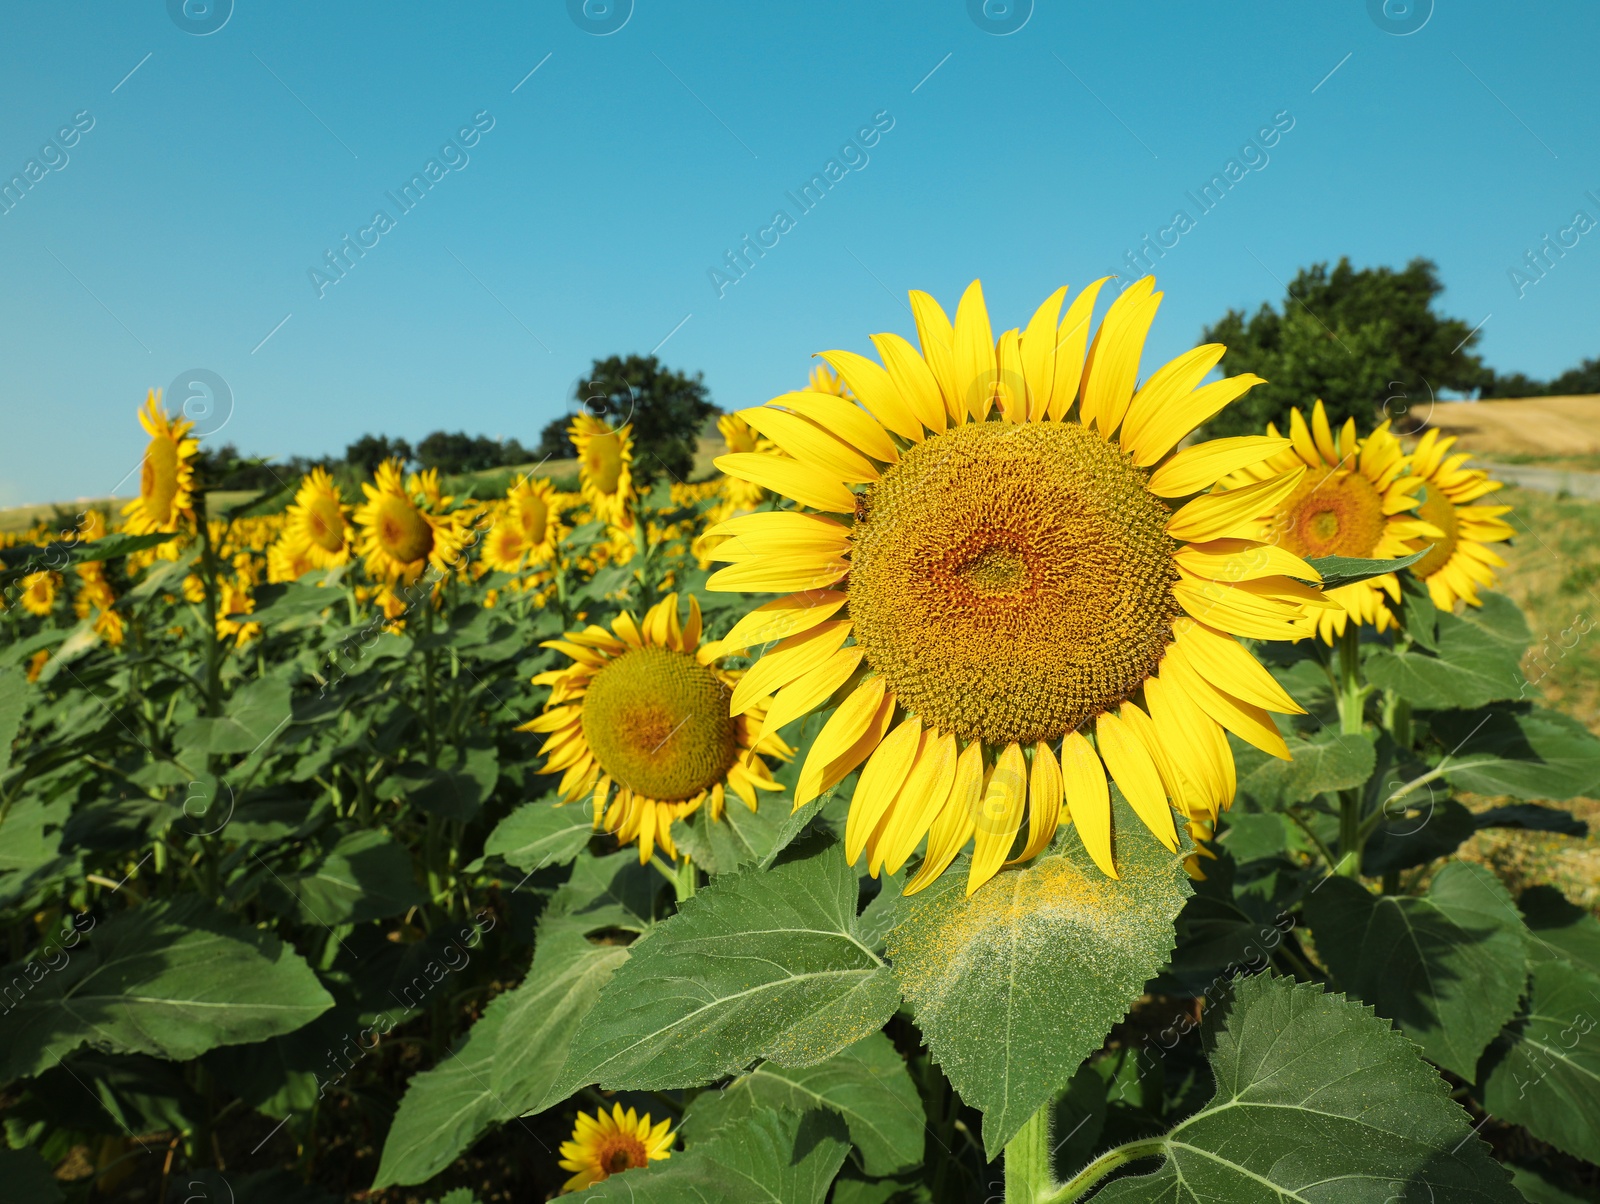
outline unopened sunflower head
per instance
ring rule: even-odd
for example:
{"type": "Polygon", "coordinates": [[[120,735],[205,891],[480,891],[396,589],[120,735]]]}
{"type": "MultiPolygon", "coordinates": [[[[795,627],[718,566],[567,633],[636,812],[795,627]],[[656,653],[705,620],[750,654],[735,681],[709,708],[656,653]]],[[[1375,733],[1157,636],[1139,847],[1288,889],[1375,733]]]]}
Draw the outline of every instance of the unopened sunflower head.
{"type": "Polygon", "coordinates": [[[350,508],[344,504],[340,491],[327,470],[316,466],[302,479],[293,502],[287,509],[285,534],[291,543],[302,548],[311,567],[320,568],[342,565],[349,560],[353,535],[348,517],[350,508]]]}
{"type": "Polygon", "coordinates": [[[177,531],[183,522],[193,523],[194,459],[198,452],[198,441],[188,436],[194,424],[182,418],[170,419],[162,406],[160,390],[150,390],[144,408],[139,411],[139,421],[150,438],[142,460],[139,496],[125,505],[122,512],[127,518],[125,529],[130,535],[177,531]]]}
{"type": "Polygon", "coordinates": [[[604,420],[584,411],[574,417],[568,431],[578,454],[580,491],[596,520],[618,527],[630,527],[633,521],[631,508],[635,498],[632,468],[633,458],[631,424],[614,427],[604,420]]]}
{"type": "MultiPolygon", "coordinates": [[[[1320,400],[1315,403],[1309,427],[1298,407],[1290,411],[1290,447],[1265,462],[1233,473],[1227,483],[1236,487],[1251,487],[1270,475],[1302,466],[1308,471],[1296,490],[1260,512],[1269,537],[1289,552],[1306,559],[1334,556],[1382,560],[1408,556],[1416,544],[1436,541],[1443,533],[1417,512],[1424,481],[1407,473],[1410,463],[1387,422],[1362,439],[1352,418],[1335,434],[1320,400]]],[[[1331,643],[1351,622],[1384,631],[1395,621],[1389,605],[1400,601],[1401,589],[1397,574],[1389,574],[1327,591],[1326,597],[1339,605],[1308,613],[1303,621],[1304,633],[1331,643]]],[[[1269,423],[1268,435],[1278,435],[1276,427],[1269,423]]]]}
{"type": "Polygon", "coordinates": [[[672,593],[647,612],[642,623],[624,612],[607,629],[595,624],[544,644],[570,658],[570,665],[537,675],[532,682],[552,688],[543,713],[517,730],[546,734],[544,773],[562,773],[558,791],[563,804],[587,799],[595,826],[638,846],[641,863],[648,862],[657,847],[676,859],[671,823],[706,806],[713,820],[720,819],[729,790],[754,812],[760,791],[778,790],[764,757],[787,760],[793,752],[775,733],[762,735],[766,698],[752,693],[738,676],[718,666],[718,646],[701,642],[701,616],[697,599],[690,595],[687,621],[680,622],[678,596],[672,593]]]}
{"type": "Polygon", "coordinates": [[[1506,505],[1478,505],[1474,503],[1503,486],[1481,469],[1467,467],[1470,453],[1448,454],[1457,439],[1453,436],[1441,437],[1437,428],[1426,431],[1410,457],[1410,473],[1426,482],[1415,516],[1439,529],[1440,537],[1414,540],[1409,546],[1416,551],[1433,544],[1425,557],[1407,570],[1426,583],[1431,599],[1438,608],[1451,611],[1458,599],[1474,606],[1481,604],[1477,589],[1494,587],[1496,571],[1507,563],[1488,546],[1511,539],[1516,531],[1502,519],[1513,507],[1506,505]]]}
{"type": "Polygon", "coordinates": [[[650,1162],[668,1159],[675,1136],[667,1118],[652,1126],[650,1113],[639,1116],[632,1107],[625,1111],[618,1102],[609,1114],[602,1108],[593,1116],[579,1112],[571,1139],[561,1145],[559,1167],[575,1173],[562,1187],[563,1193],[581,1190],[619,1173],[648,1166],[650,1162]]]}
{"type": "Polygon", "coordinates": [[[1144,824],[1172,850],[1179,846],[1171,805],[1186,818],[1211,819],[1232,800],[1235,778],[1226,730],[1280,758],[1288,753],[1269,713],[1301,710],[1235,637],[1293,639],[1307,607],[1322,605],[1310,565],[1266,541],[1257,515],[1298,488],[1307,468],[1272,473],[1247,491],[1208,493],[1221,478],[1291,447],[1288,439],[1245,436],[1172,451],[1192,430],[1260,381],[1250,374],[1201,385],[1225,349],[1204,345],[1137,381],[1141,349],[1161,298],[1147,278],[1123,291],[1090,341],[1096,281],[1061,314],[1065,288],[1049,297],[1025,328],[993,337],[979,284],[969,287],[952,322],[927,294],[911,293],[921,350],[892,333],[872,337],[883,363],[843,350],[822,353],[855,400],[818,390],[785,394],[740,416],[784,453],[731,453],[717,466],[818,512],[773,511],[722,522],[711,589],[784,594],[744,617],[724,641],[727,650],[770,645],[740,687],[772,698],[764,735],[836,700],[801,770],[794,803],[800,807],[860,769],[846,826],[846,852],[874,872],[898,870],[926,840],[923,860],[907,891],[924,889],[970,843],[969,893],[1004,867],[1037,856],[1069,818],[1102,871],[1116,875],[1109,783],[1114,780],[1144,824]]]}
{"type": "Polygon", "coordinates": [[[367,571],[376,580],[412,584],[431,566],[442,577],[460,565],[467,536],[456,513],[435,513],[434,502],[449,502],[438,494],[436,474],[432,480],[433,490],[428,490],[429,478],[414,473],[408,483],[402,485],[402,464],[394,458],[379,465],[374,483],[361,485],[367,499],[352,516],[359,532],[358,550],[364,558],[367,571]]]}

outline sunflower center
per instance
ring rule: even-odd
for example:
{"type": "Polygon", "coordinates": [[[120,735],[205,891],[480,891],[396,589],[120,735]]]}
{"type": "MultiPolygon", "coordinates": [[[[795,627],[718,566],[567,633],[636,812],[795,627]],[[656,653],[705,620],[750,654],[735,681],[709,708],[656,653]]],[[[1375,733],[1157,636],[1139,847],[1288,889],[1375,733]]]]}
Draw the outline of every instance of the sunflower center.
{"type": "Polygon", "coordinates": [[[1074,423],[966,424],[911,448],[867,492],[854,533],[848,597],[856,638],[903,705],[940,730],[997,744],[1057,738],[1130,697],[1159,664],[1179,610],[1171,592],[1177,576],[1165,524],[1171,511],[1146,488],[1147,475],[1102,437],[1074,423]]]}
{"type": "Polygon", "coordinates": [[[309,536],[319,547],[331,553],[337,553],[344,548],[343,525],[338,502],[332,498],[324,495],[315,497],[306,509],[306,530],[309,536]]]}
{"type": "Polygon", "coordinates": [[[620,439],[615,432],[592,436],[588,442],[584,455],[585,468],[597,489],[608,494],[616,492],[622,466],[620,439]]]}
{"type": "Polygon", "coordinates": [[[398,562],[408,564],[423,560],[433,549],[433,531],[420,511],[407,499],[390,496],[381,500],[376,517],[377,537],[385,552],[398,562]]]}
{"type": "Polygon", "coordinates": [[[597,1161],[607,1177],[631,1169],[648,1167],[648,1157],[642,1142],[619,1134],[611,1138],[601,1151],[597,1161]]]}
{"type": "Polygon", "coordinates": [[[148,513],[160,523],[171,520],[174,500],[178,489],[179,458],[176,443],[164,438],[155,438],[149,443],[143,460],[141,472],[141,493],[148,513]]]}
{"type": "Polygon", "coordinates": [[[617,783],[648,798],[669,802],[691,798],[716,783],[733,763],[737,754],[736,721],[728,715],[731,692],[711,669],[698,663],[693,656],[668,648],[648,647],[626,651],[603,667],[590,682],[583,702],[582,723],[584,735],[602,770],[617,783]]]}
{"type": "Polygon", "coordinates": [[[1459,543],[1459,523],[1455,506],[1441,488],[1430,484],[1426,489],[1426,495],[1415,512],[1416,517],[1432,524],[1444,532],[1444,538],[1437,540],[1425,538],[1409,541],[1411,552],[1419,551],[1432,544],[1431,551],[1410,569],[1419,578],[1429,577],[1447,564],[1459,543]]]}
{"type": "Polygon", "coordinates": [[[517,504],[517,511],[520,523],[527,542],[531,545],[537,545],[544,540],[548,516],[548,508],[545,502],[537,497],[522,497],[517,504]]]}
{"type": "Polygon", "coordinates": [[[1335,555],[1359,558],[1370,558],[1381,539],[1386,521],[1381,495],[1365,476],[1350,470],[1338,470],[1321,477],[1310,475],[1286,502],[1279,523],[1280,540],[1288,550],[1306,559],[1335,555]]]}

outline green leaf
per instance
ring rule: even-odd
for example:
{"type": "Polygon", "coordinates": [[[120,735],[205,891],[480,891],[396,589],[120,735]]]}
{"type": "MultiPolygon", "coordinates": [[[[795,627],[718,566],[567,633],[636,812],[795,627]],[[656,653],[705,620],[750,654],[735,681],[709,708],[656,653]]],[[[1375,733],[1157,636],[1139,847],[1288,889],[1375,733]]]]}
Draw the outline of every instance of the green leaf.
{"type": "Polygon", "coordinates": [[[1557,1186],[1532,1169],[1518,1166],[1512,1166],[1513,1184],[1529,1204],[1586,1204],[1585,1199],[1557,1186]]]}
{"type": "Polygon", "coordinates": [[[323,613],[331,608],[338,607],[347,614],[347,592],[337,584],[345,571],[342,567],[308,574],[299,580],[279,585],[260,585],[255,590],[256,609],[251,613],[251,620],[271,632],[288,632],[323,625],[323,613]]]}
{"type": "Polygon", "coordinates": [[[12,1149],[0,1144],[0,1181],[6,1185],[9,1199],[16,1204],[58,1204],[64,1198],[48,1166],[38,1152],[31,1147],[12,1149]]]}
{"type": "Polygon", "coordinates": [[[1589,834],[1589,824],[1566,810],[1541,806],[1533,803],[1507,805],[1472,814],[1472,825],[1476,831],[1495,827],[1558,833],[1582,838],[1589,834]]]}
{"type": "Polygon", "coordinates": [[[493,789],[499,775],[497,750],[492,746],[470,746],[455,751],[453,764],[438,768],[430,768],[421,762],[409,761],[402,764],[376,790],[382,798],[404,798],[410,804],[440,818],[465,822],[473,819],[493,789]]]}
{"type": "Polygon", "coordinates": [[[1405,556],[1389,559],[1368,559],[1335,555],[1311,559],[1307,561],[1320,575],[1320,587],[1326,590],[1370,580],[1407,568],[1423,559],[1432,547],[1405,556]]]}
{"type": "Polygon", "coordinates": [[[16,669],[0,670],[0,779],[11,765],[12,749],[26,705],[28,684],[24,673],[16,669]]]}
{"type": "Polygon", "coordinates": [[[31,796],[25,796],[13,804],[0,821],[0,873],[15,871],[26,873],[48,864],[56,858],[62,838],[61,830],[71,809],[72,799],[64,798],[50,802],[31,796]]]}
{"type": "Polygon", "coordinates": [[[225,716],[221,718],[197,718],[184,725],[174,736],[174,742],[182,754],[193,758],[190,767],[198,770],[207,754],[252,753],[284,729],[292,717],[290,685],[283,678],[271,677],[256,680],[241,688],[228,703],[225,716]]]}
{"type": "Polygon", "coordinates": [[[1451,853],[1477,829],[1473,814],[1462,804],[1453,799],[1434,800],[1416,794],[1386,808],[1384,819],[1362,850],[1361,873],[1371,877],[1423,864],[1451,853]]]}
{"type": "Polygon", "coordinates": [[[567,864],[585,849],[594,831],[588,802],[554,806],[554,795],[534,802],[523,804],[512,811],[496,826],[485,841],[483,858],[498,855],[509,865],[528,873],[550,866],[567,864]]]}
{"type": "Polygon", "coordinates": [[[1306,916],[1320,954],[1344,991],[1373,1005],[1380,1015],[1396,1021],[1434,1062],[1470,1080],[1484,1050],[1514,1014],[1526,979],[1527,932],[1504,886],[1485,867],[1452,861],[1435,876],[1425,896],[1376,896],[1355,881],[1338,877],[1327,880],[1307,899],[1306,916]]]}
{"type": "Polygon", "coordinates": [[[1525,698],[1526,684],[1519,663],[1531,637],[1516,605],[1501,595],[1486,594],[1482,610],[1469,609],[1463,616],[1438,613],[1437,652],[1413,648],[1373,648],[1363,664],[1369,682],[1394,691],[1420,708],[1476,708],[1492,701],[1525,698]]]}
{"type": "Polygon", "coordinates": [[[792,1068],[814,1065],[882,1026],[894,1011],[899,999],[889,969],[860,938],[857,929],[858,880],[835,842],[808,842],[799,855],[768,870],[748,870],[718,877],[631,950],[631,958],[612,976],[545,1106],[592,1082],[611,1089],[665,1089],[704,1085],[764,1058],[792,1068]]]}
{"type": "Polygon", "coordinates": [[[1600,742],[1573,718],[1540,708],[1518,709],[1497,708],[1487,712],[1444,712],[1431,717],[1433,733],[1450,753],[1442,765],[1445,779],[1457,788],[1483,794],[1559,800],[1589,793],[1600,783],[1600,742]]]}
{"type": "Polygon", "coordinates": [[[685,1150],[647,1168],[627,1171],[585,1189],[579,1199],[585,1204],[708,1204],[719,1201],[737,1201],[741,1204],[822,1204],[849,1150],[839,1118],[821,1110],[804,1113],[762,1109],[720,1129],[685,1150]]]}
{"type": "Polygon", "coordinates": [[[1529,952],[1531,961],[1564,960],[1585,971],[1600,976],[1600,922],[1588,911],[1571,903],[1555,888],[1548,886],[1534,886],[1523,892],[1518,904],[1531,933],[1529,952]]]}
{"type": "Polygon", "coordinates": [[[838,1114],[846,1123],[851,1141],[860,1152],[862,1169],[870,1176],[894,1175],[922,1165],[926,1119],[922,1104],[904,1061],[882,1032],[872,1034],[822,1063],[802,1069],[786,1069],[766,1061],[720,1090],[701,1093],[685,1117],[685,1128],[707,1134],[761,1109],[789,1109],[797,1112],[820,1107],[838,1114]]]}
{"type": "MultiPolygon", "coordinates": [[[[0,1082],[38,1073],[83,1043],[117,1052],[146,1053],[183,1062],[221,1045],[258,1041],[299,1028],[332,1006],[333,1001],[301,958],[269,933],[241,925],[193,896],[174,902],[151,902],[115,916],[85,936],[64,966],[42,977],[0,1021],[0,1082]]],[[[2,973],[9,984],[22,971],[14,965],[2,973]]]]}
{"type": "Polygon", "coordinates": [[[346,831],[330,849],[303,872],[268,876],[262,886],[269,899],[277,900],[273,908],[293,911],[302,923],[326,926],[391,917],[427,901],[415,881],[409,851],[383,830],[346,831]]]}
{"type": "Polygon", "coordinates": [[[453,1190],[431,1204],[481,1204],[478,1198],[470,1189],[464,1187],[453,1190]]]}
{"type": "Polygon", "coordinates": [[[509,994],[493,999],[477,1022],[433,1068],[410,1077],[385,1141],[373,1189],[422,1183],[446,1168],[506,1112],[492,1088],[493,1067],[499,1046],[499,1031],[510,1009],[509,994]]]}
{"type": "Polygon", "coordinates": [[[6,574],[44,570],[60,571],[70,565],[108,560],[162,544],[179,537],[177,532],[139,535],[114,534],[92,541],[53,541],[45,545],[17,545],[0,549],[0,565],[6,574]]]}
{"type": "Polygon", "coordinates": [[[1478,1077],[1483,1105],[1491,1114],[1527,1128],[1534,1136],[1578,1158],[1600,1163],[1600,1024],[1600,977],[1559,959],[1535,962],[1526,1010],[1486,1055],[1478,1077]]]}
{"type": "Polygon", "coordinates": [[[1240,781],[1240,792],[1248,796],[1263,810],[1274,810],[1327,793],[1364,786],[1375,767],[1375,750],[1371,737],[1361,734],[1349,734],[1326,729],[1309,739],[1290,737],[1287,742],[1292,759],[1288,761],[1270,758],[1240,781]]]}
{"type": "Polygon", "coordinates": [[[965,854],[922,893],[903,898],[899,921],[887,940],[895,974],[933,1055],[965,1101],[984,1111],[983,1136],[990,1158],[1062,1087],[1166,962],[1175,942],[1173,922],[1191,891],[1181,860],[1160,845],[1119,798],[1114,815],[1119,880],[1106,878],[1084,852],[1074,828],[1068,829],[1062,847],[1018,868],[1003,871],[968,898],[965,854]]]}
{"type": "Polygon", "coordinates": [[[721,819],[712,820],[708,808],[702,806],[686,820],[675,821],[672,828],[673,841],[699,866],[709,874],[718,875],[728,873],[747,865],[765,863],[783,833],[790,829],[790,799],[769,795],[761,799],[759,809],[752,813],[742,801],[730,793],[721,819]]]}
{"type": "Polygon", "coordinates": [[[1218,1089],[1206,1106],[1161,1137],[1139,1144],[1139,1151],[1166,1159],[1155,1173],[1112,1181],[1094,1197],[1096,1204],[1205,1204],[1242,1202],[1434,1200],[1441,1204],[1514,1204],[1519,1200],[1505,1169],[1493,1161],[1435,1071],[1420,1060],[1409,1041],[1367,1010],[1316,986],[1270,975],[1239,980],[1232,1001],[1218,1009],[1222,1025],[1208,1018],[1209,1058],[1218,1089]]]}

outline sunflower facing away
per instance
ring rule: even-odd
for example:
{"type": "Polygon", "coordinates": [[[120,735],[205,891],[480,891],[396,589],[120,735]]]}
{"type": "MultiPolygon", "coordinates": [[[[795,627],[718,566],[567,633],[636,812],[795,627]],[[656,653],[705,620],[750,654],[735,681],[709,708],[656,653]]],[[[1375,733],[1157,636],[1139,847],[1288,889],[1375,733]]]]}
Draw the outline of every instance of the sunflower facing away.
{"type": "Polygon", "coordinates": [[[367,501],[355,510],[354,519],[360,533],[358,551],[363,555],[368,573],[377,580],[414,583],[430,565],[441,574],[447,573],[460,559],[465,538],[451,514],[432,514],[417,503],[415,495],[427,496],[430,505],[446,502],[423,474],[414,474],[402,487],[402,465],[398,459],[389,459],[379,466],[374,484],[362,484],[367,501]]]}
{"type": "Polygon", "coordinates": [[[127,516],[125,531],[133,535],[177,531],[180,519],[193,520],[194,469],[191,463],[198,451],[198,440],[186,437],[194,424],[184,419],[169,419],[161,404],[161,390],[150,390],[144,409],[139,410],[139,421],[150,437],[142,462],[139,497],[124,506],[122,513],[127,516]]]}
{"type": "MultiPolygon", "coordinates": [[[[1309,559],[1333,555],[1370,559],[1390,559],[1409,555],[1417,546],[1438,540],[1442,532],[1416,512],[1424,479],[1405,474],[1410,462],[1386,422],[1364,439],[1358,438],[1353,418],[1335,436],[1320,400],[1315,403],[1309,428],[1299,408],[1290,411],[1290,447],[1263,463],[1233,473],[1227,484],[1247,487],[1274,473],[1304,465],[1310,471],[1295,491],[1263,513],[1275,542],[1295,555],[1309,559]]],[[[1343,633],[1350,621],[1383,631],[1394,622],[1386,597],[1398,604],[1401,594],[1397,575],[1392,573],[1328,591],[1326,597],[1339,605],[1306,616],[1302,636],[1314,633],[1327,643],[1343,633]]],[[[1268,434],[1277,437],[1276,426],[1268,423],[1268,434]]]]}
{"type": "Polygon", "coordinates": [[[910,293],[922,352],[895,334],[873,336],[883,365],[849,351],[822,352],[860,404],[817,391],[786,394],[741,416],[793,459],[763,453],[727,454],[717,466],[823,513],[769,512],[735,517],[712,530],[729,537],[713,555],[732,564],[711,577],[710,589],[786,593],[746,616],[722,643],[726,651],[774,642],[741,683],[747,697],[775,692],[762,730],[765,735],[838,697],[801,770],[794,803],[801,807],[861,766],[846,825],[846,851],[853,862],[866,852],[870,872],[899,870],[926,836],[926,855],[906,892],[923,889],[972,841],[969,894],[999,871],[1025,827],[1017,863],[1037,855],[1069,817],[1101,870],[1115,877],[1108,776],[1167,848],[1178,844],[1169,798],[1188,819],[1210,819],[1233,798],[1235,772],[1224,729],[1280,758],[1288,753],[1269,713],[1301,710],[1234,637],[1292,639],[1305,606],[1321,604],[1310,565],[1263,540],[1258,516],[1298,488],[1306,467],[1273,474],[1247,491],[1206,493],[1222,476],[1290,447],[1287,439],[1253,436],[1212,441],[1170,454],[1185,435],[1258,382],[1251,374],[1200,386],[1225,349],[1209,344],[1175,359],[1135,388],[1142,345],[1161,298],[1147,277],[1115,299],[1091,345],[1087,337],[1099,281],[1080,294],[1058,322],[1065,288],[1046,299],[1026,328],[993,338],[979,283],[964,294],[953,324],[926,293],[910,293]]]}
{"type": "Polygon", "coordinates": [[[287,509],[286,535],[291,542],[304,547],[306,560],[315,568],[326,568],[344,564],[349,560],[352,533],[348,519],[349,508],[344,504],[338,488],[325,468],[317,467],[312,469],[302,480],[293,503],[287,509]]]}
{"type": "MultiPolygon", "coordinates": [[[[1498,569],[1507,563],[1485,545],[1511,539],[1516,531],[1500,518],[1513,507],[1470,504],[1503,486],[1492,479],[1483,470],[1465,467],[1469,453],[1447,454],[1456,441],[1454,436],[1440,438],[1438,429],[1430,429],[1419,441],[1410,459],[1411,474],[1426,481],[1425,492],[1415,514],[1441,531],[1427,555],[1408,570],[1426,583],[1431,599],[1439,609],[1452,610],[1457,599],[1479,606],[1478,587],[1493,587],[1498,569]]],[[[1409,545],[1412,551],[1421,550],[1430,541],[1418,540],[1409,545]]]]}
{"type": "Polygon", "coordinates": [[[624,1171],[646,1167],[652,1161],[668,1159],[675,1136],[670,1129],[670,1119],[664,1119],[652,1127],[650,1113],[638,1117],[633,1107],[624,1112],[620,1104],[614,1104],[611,1114],[600,1109],[594,1116],[579,1112],[572,1138],[561,1145],[559,1167],[576,1173],[562,1186],[563,1193],[585,1188],[624,1171]]]}
{"type": "Polygon", "coordinates": [[[603,420],[583,412],[576,415],[568,431],[577,451],[581,494],[590,507],[596,519],[614,526],[627,527],[632,525],[631,507],[635,497],[631,466],[633,457],[631,423],[614,429],[603,420]]]}
{"type": "Polygon", "coordinates": [[[708,804],[712,819],[720,818],[729,789],[754,812],[758,790],[779,790],[761,754],[787,761],[793,751],[775,733],[760,736],[764,699],[736,718],[729,711],[748,700],[745,682],[714,664],[718,646],[700,642],[701,620],[698,600],[690,595],[688,621],[680,625],[677,594],[670,594],[647,612],[641,624],[626,612],[613,621],[610,632],[596,624],[543,644],[571,658],[571,666],[538,674],[532,683],[552,687],[544,713],[516,730],[548,734],[541,752],[548,757],[543,773],[563,772],[558,789],[563,803],[590,797],[595,827],[615,834],[622,843],[638,842],[641,863],[648,862],[657,846],[676,859],[670,824],[708,804]]]}

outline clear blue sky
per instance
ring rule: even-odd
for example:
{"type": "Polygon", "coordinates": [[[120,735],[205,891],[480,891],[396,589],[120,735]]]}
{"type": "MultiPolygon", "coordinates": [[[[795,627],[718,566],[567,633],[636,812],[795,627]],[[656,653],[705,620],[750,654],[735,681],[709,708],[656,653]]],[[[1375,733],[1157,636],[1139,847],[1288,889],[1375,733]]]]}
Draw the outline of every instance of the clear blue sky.
{"type": "MultiPolygon", "coordinates": [[[[586,31],[563,4],[237,2],[226,24],[208,37],[188,32],[160,1],[9,5],[0,49],[0,178],[56,160],[0,217],[1,505],[127,491],[143,443],[133,415],[147,388],[199,367],[220,375],[234,398],[225,426],[214,437],[274,455],[336,451],[367,430],[415,438],[440,427],[533,440],[592,359],[658,347],[671,366],[700,371],[725,409],[754,404],[795,385],[820,349],[868,349],[867,334],[913,331],[904,290],[919,286],[952,307],[967,280],[983,278],[998,329],[1022,322],[1059,283],[1075,286],[1121,267],[1179,208],[1200,216],[1156,267],[1166,297],[1146,365],[1197,340],[1202,325],[1230,308],[1279,299],[1297,266],[1348,254],[1358,265],[1400,264],[1419,254],[1438,261],[1448,313],[1483,324],[1481,350],[1496,369],[1551,375],[1600,352],[1600,229],[1519,294],[1508,273],[1544,236],[1569,226],[1579,208],[1600,220],[1599,8],[1591,1],[1439,0],[1426,25],[1407,37],[1388,31],[1361,0],[1335,4],[1093,5],[1039,0],[1030,20],[1009,37],[985,32],[964,1],[693,4],[638,0],[626,24],[608,37],[586,31]],[[387,196],[433,161],[462,161],[441,147],[485,112],[470,155],[407,213],[387,196]],[[709,275],[745,235],[779,239],[738,283],[719,291],[709,275]],[[309,270],[344,238],[378,242],[319,296],[309,270]],[[784,197],[841,155],[859,163],[809,213],[784,197]],[[1207,214],[1185,195],[1245,155],[1259,163],[1207,214]],[[894,123],[863,156],[841,148],[876,117],[894,123]],[[1267,160],[1246,141],[1286,112],[1267,160]],[[62,151],[44,148],[78,117],[94,125],[62,151]]],[[[1391,24],[1404,25],[1406,0],[1390,0],[1391,24]]]]}

